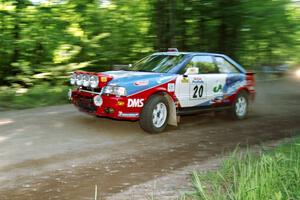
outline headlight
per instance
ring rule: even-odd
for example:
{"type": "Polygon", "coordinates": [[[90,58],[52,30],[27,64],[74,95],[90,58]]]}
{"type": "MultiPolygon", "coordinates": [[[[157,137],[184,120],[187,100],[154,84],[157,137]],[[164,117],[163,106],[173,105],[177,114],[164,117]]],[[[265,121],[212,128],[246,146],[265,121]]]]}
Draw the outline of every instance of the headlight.
{"type": "Polygon", "coordinates": [[[91,76],[90,79],[90,86],[93,88],[97,88],[99,83],[99,79],[98,76],[91,76]]]}
{"type": "Polygon", "coordinates": [[[126,88],[117,86],[109,86],[109,85],[103,88],[103,93],[106,94],[110,94],[118,96],[126,96],[127,92],[126,93],[126,88]]]}
{"type": "Polygon", "coordinates": [[[126,96],[126,89],[123,87],[114,87],[114,94],[117,96],[126,96]]]}
{"type": "Polygon", "coordinates": [[[90,84],[90,76],[86,74],[82,76],[83,78],[82,77],[83,81],[83,85],[84,87],[88,87],[90,84]]]}
{"type": "Polygon", "coordinates": [[[76,73],[73,73],[70,78],[70,83],[71,85],[75,85],[76,81],[76,75],[77,77],[76,73]]]}
{"type": "Polygon", "coordinates": [[[106,94],[115,94],[112,92],[114,92],[113,88],[114,86],[107,85],[109,86],[105,86],[103,89],[103,93],[106,94]]]}
{"type": "Polygon", "coordinates": [[[77,74],[76,79],[76,84],[79,86],[81,86],[83,82],[82,77],[84,75],[80,74],[77,74]]]}

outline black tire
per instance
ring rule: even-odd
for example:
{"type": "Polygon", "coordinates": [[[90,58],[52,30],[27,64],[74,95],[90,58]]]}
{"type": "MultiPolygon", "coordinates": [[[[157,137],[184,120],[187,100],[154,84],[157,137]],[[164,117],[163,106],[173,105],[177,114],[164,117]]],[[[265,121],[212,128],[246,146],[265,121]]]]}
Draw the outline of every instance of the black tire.
{"type": "MultiPolygon", "coordinates": [[[[141,112],[139,123],[141,128],[145,131],[152,134],[156,134],[162,132],[166,128],[169,114],[169,108],[167,99],[162,95],[152,95],[145,104],[141,112]],[[154,125],[154,109],[157,110],[157,106],[159,105],[163,107],[162,104],[164,105],[166,109],[166,113],[162,112],[160,113],[165,113],[162,115],[166,114],[166,119],[164,120],[165,121],[161,120],[162,125],[158,127],[154,125]]],[[[159,115],[158,113],[157,116],[159,115]]]]}
{"type": "Polygon", "coordinates": [[[249,101],[247,92],[243,91],[241,91],[236,97],[233,103],[229,112],[230,116],[234,119],[237,120],[241,120],[246,118],[248,113],[249,105],[249,101]],[[245,104],[245,108],[243,110],[241,107],[243,100],[245,104]],[[242,109],[241,110],[239,113],[238,109],[239,111],[238,107],[242,109]],[[244,110],[244,112],[241,111],[244,110]]]}

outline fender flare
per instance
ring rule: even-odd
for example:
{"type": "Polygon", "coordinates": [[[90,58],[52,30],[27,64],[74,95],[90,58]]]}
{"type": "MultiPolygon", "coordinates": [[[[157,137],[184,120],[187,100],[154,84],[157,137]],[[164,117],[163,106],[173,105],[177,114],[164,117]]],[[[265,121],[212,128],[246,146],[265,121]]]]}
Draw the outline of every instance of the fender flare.
{"type": "Polygon", "coordinates": [[[178,126],[177,114],[175,102],[173,100],[170,95],[166,94],[163,95],[166,97],[166,98],[168,102],[169,106],[169,111],[168,124],[174,126],[178,126]]]}

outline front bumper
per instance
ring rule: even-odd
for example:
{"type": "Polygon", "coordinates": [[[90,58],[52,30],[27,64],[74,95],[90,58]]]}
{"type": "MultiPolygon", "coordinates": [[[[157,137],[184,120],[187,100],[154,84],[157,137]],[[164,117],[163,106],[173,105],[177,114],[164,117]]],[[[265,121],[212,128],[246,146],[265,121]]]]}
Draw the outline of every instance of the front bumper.
{"type": "Polygon", "coordinates": [[[103,102],[101,106],[96,106],[93,99],[96,95],[100,95],[99,94],[93,93],[87,91],[73,90],[71,94],[71,100],[74,105],[81,111],[94,115],[102,117],[114,118],[114,119],[137,120],[139,119],[139,114],[141,110],[141,108],[128,108],[127,105],[127,100],[129,100],[125,97],[119,97],[113,96],[101,95],[103,102]]]}

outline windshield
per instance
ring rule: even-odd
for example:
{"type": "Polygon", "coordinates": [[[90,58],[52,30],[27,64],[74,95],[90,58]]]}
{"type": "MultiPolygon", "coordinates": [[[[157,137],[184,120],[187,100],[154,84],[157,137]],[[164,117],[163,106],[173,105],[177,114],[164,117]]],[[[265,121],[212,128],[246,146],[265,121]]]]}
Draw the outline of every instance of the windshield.
{"type": "Polygon", "coordinates": [[[134,71],[156,72],[161,73],[165,73],[172,69],[175,66],[180,63],[183,59],[184,55],[182,54],[180,55],[153,55],[146,57],[143,59],[134,64],[133,66],[129,68],[129,70],[134,71]]]}

